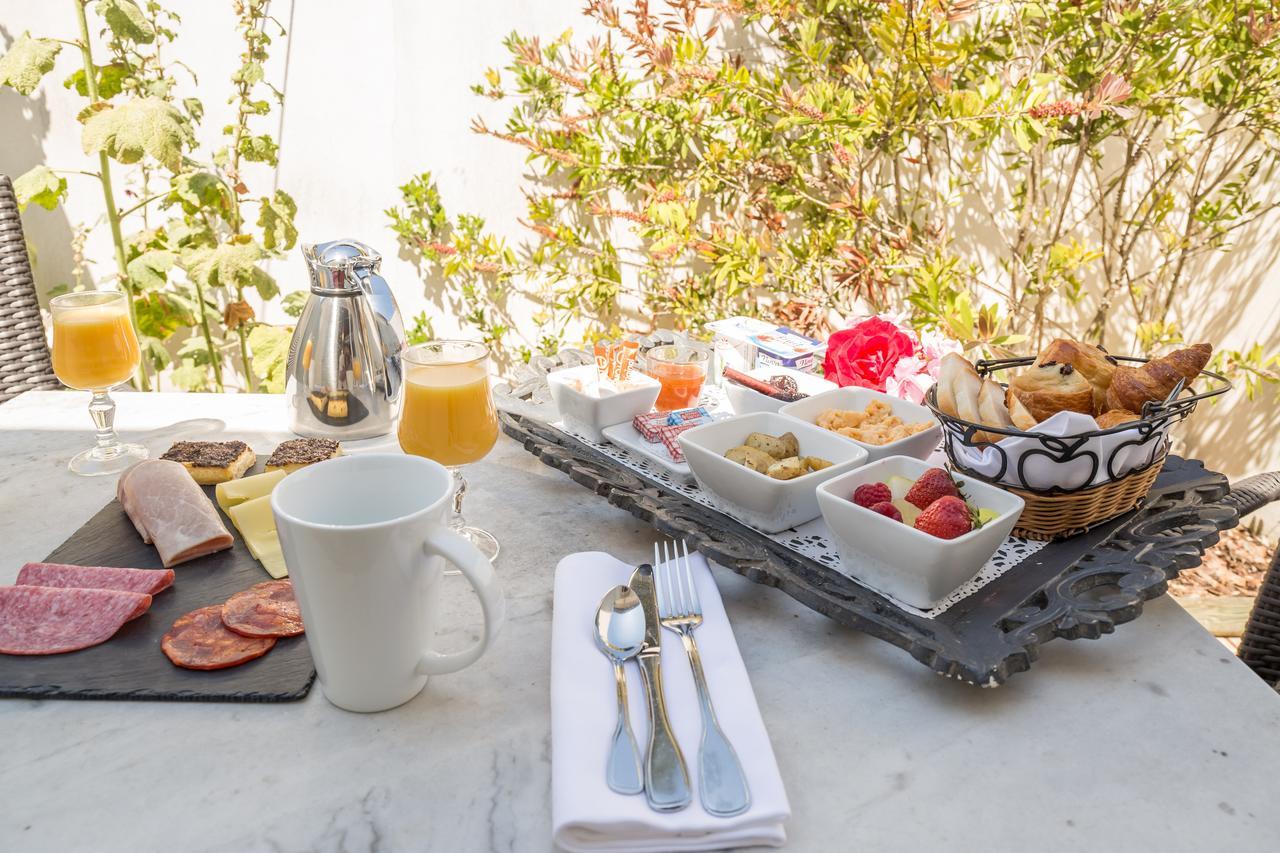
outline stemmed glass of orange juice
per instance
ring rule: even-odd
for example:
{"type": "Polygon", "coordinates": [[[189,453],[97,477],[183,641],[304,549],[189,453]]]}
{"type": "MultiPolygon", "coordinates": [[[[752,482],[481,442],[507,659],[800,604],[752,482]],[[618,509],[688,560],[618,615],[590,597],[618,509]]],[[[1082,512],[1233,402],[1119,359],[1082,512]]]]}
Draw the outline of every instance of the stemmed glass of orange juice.
{"type": "Polygon", "coordinates": [[[442,340],[406,348],[403,354],[405,392],[398,432],[400,445],[406,453],[430,458],[449,468],[455,480],[454,503],[450,527],[470,541],[491,560],[499,553],[499,543],[491,533],[467,524],[462,515],[462,505],[467,486],[460,467],[483,458],[494,447],[498,432],[498,422],[489,384],[489,350],[482,344],[470,341],[442,340]]]}
{"type": "Polygon", "coordinates": [[[54,371],[60,381],[71,389],[92,391],[89,409],[97,430],[95,446],[76,455],[67,465],[73,473],[90,476],[119,473],[149,455],[144,446],[120,442],[113,425],[115,404],[108,394],[110,389],[128,381],[140,364],[140,347],[130,319],[125,293],[110,291],[91,291],[59,295],[50,302],[53,324],[52,356],[54,371]]]}

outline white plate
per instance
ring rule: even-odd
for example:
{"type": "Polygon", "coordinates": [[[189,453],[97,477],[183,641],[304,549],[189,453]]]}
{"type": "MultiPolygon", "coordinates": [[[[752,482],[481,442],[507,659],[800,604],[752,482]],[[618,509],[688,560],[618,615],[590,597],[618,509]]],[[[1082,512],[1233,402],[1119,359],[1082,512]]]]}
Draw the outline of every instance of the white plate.
{"type": "MultiPolygon", "coordinates": [[[[785,405],[784,401],[763,394],[726,379],[722,386],[728,402],[734,413],[740,415],[763,411],[777,412],[785,405]]],[[[796,381],[798,390],[804,394],[812,396],[837,388],[835,384],[817,375],[788,368],[771,366],[755,367],[746,373],[754,378],[765,380],[777,375],[790,376],[796,381]]]]}
{"type": "Polygon", "coordinates": [[[609,426],[602,430],[604,437],[615,445],[643,456],[648,461],[659,467],[670,476],[682,482],[693,483],[693,475],[687,463],[674,461],[662,442],[653,443],[647,442],[629,421],[609,426]]]}

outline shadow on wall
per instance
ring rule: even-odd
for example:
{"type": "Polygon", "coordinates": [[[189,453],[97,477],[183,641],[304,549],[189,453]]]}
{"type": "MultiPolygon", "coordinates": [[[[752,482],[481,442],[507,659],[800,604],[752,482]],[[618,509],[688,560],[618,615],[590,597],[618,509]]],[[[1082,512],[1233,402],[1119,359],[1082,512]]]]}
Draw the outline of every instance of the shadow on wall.
{"type": "MultiPolygon", "coordinates": [[[[49,131],[50,119],[45,96],[41,91],[30,97],[21,95],[6,86],[0,89],[0,173],[15,179],[36,166],[45,163],[44,140],[49,131]]],[[[72,244],[74,232],[61,205],[51,212],[34,205],[22,212],[22,220],[38,291],[43,296],[54,286],[72,283],[75,263],[72,244]]],[[[14,38],[13,34],[0,25],[0,37],[6,53],[14,38]]]]}

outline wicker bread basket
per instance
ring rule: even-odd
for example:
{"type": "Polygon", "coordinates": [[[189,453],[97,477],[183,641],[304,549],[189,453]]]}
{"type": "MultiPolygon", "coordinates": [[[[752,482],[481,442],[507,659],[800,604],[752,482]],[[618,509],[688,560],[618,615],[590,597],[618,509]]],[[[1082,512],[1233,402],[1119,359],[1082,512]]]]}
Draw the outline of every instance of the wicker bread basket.
{"type": "MultiPolygon", "coordinates": [[[[1028,539],[1055,540],[1077,535],[1096,525],[1133,510],[1142,503],[1162,469],[1169,450],[1168,428],[1189,415],[1199,401],[1222,394],[1232,386],[1222,375],[1205,370],[1200,375],[1218,381],[1215,387],[1201,392],[1180,383],[1165,401],[1146,405],[1140,421],[1063,438],[972,423],[945,413],[937,407],[936,386],[926,395],[925,403],[943,425],[943,448],[955,472],[987,482],[1021,497],[1026,505],[1012,534],[1028,539]],[[1073,488],[1034,489],[1009,483],[1010,459],[1001,446],[977,439],[980,433],[995,433],[1012,437],[1031,438],[1039,441],[1038,453],[1064,465],[1079,459],[1080,439],[1114,435],[1129,430],[1138,438],[1123,445],[1149,446],[1151,451],[1145,463],[1116,476],[1116,459],[1093,457],[1098,470],[1110,472],[1104,482],[1073,488]],[[987,476],[964,465],[955,449],[960,445],[972,448],[995,447],[1002,462],[999,476],[987,476]]],[[[976,370],[984,375],[1033,363],[1033,357],[977,362],[976,370]]],[[[1147,360],[1120,356],[1119,360],[1140,364],[1147,360]]]]}

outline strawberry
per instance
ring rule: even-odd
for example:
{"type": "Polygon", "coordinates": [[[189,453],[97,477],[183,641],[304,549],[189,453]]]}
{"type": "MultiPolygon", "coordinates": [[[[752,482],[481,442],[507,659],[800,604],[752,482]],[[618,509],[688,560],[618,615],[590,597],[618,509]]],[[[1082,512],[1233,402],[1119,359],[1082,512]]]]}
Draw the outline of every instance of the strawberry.
{"type": "Polygon", "coordinates": [[[938,498],[920,513],[915,522],[915,528],[939,538],[953,539],[973,530],[973,519],[969,506],[960,498],[953,495],[945,495],[938,498]]]}
{"type": "Polygon", "coordinates": [[[918,478],[904,496],[906,501],[923,510],[927,508],[935,501],[944,496],[960,497],[960,492],[950,473],[945,468],[937,467],[928,470],[918,478]]]}
{"type": "Polygon", "coordinates": [[[880,514],[899,522],[903,521],[902,514],[892,502],[888,501],[881,501],[867,508],[872,511],[880,514]]]}
{"type": "Polygon", "coordinates": [[[853,503],[866,508],[871,508],[876,504],[892,501],[892,494],[888,485],[882,482],[861,484],[855,490],[852,497],[853,503]]]}

